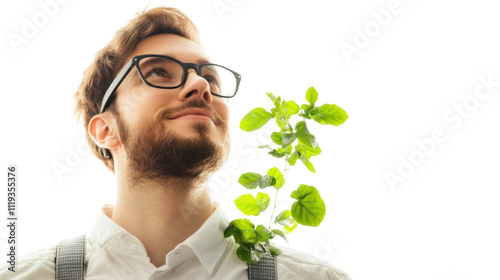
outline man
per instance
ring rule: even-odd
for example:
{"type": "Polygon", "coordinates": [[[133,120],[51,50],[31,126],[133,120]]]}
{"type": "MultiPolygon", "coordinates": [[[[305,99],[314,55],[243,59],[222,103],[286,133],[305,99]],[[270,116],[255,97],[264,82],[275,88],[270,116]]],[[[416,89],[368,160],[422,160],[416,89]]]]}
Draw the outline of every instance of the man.
{"type": "MultiPolygon", "coordinates": [[[[170,8],[156,8],[142,13],[118,32],[113,40],[97,54],[96,59],[86,71],[82,82],[75,96],[77,102],[76,113],[84,119],[88,142],[93,152],[115,174],[117,181],[117,198],[114,206],[105,205],[95,224],[85,236],[85,277],[89,279],[248,279],[248,266],[237,258],[235,253],[236,245],[232,238],[224,239],[222,232],[228,226],[228,220],[222,208],[211,200],[207,183],[211,174],[221,167],[228,155],[230,142],[228,128],[229,111],[226,100],[237,93],[240,77],[238,73],[225,67],[211,63],[201,47],[196,27],[181,11],[170,8]]],[[[277,271],[279,279],[350,279],[344,273],[312,257],[285,248],[277,260],[277,271]]],[[[0,270],[0,279],[54,279],[57,246],[31,253],[17,264],[15,274],[6,269],[0,270]]]]}

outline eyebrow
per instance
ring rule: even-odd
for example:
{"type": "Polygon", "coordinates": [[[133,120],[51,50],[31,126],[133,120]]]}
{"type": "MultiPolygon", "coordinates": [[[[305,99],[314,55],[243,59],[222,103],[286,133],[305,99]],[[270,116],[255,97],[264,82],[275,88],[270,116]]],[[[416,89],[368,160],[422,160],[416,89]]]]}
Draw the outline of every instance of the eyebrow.
{"type": "MultiPolygon", "coordinates": [[[[205,58],[200,58],[195,62],[198,64],[202,64],[211,63],[211,61],[209,59],[205,58]]],[[[172,57],[180,61],[181,61],[175,54],[171,53],[164,53],[160,54],[163,55],[167,56],[172,57]]],[[[183,60],[182,62],[184,62],[183,60]]]]}

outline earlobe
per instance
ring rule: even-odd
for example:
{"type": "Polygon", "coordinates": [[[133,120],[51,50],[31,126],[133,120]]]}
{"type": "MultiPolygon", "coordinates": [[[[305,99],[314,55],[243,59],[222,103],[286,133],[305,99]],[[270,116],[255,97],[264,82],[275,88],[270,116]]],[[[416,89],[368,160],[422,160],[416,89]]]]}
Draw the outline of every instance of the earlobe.
{"type": "Polygon", "coordinates": [[[88,131],[94,142],[100,147],[109,149],[118,146],[120,142],[115,132],[111,125],[111,119],[103,115],[105,114],[98,114],[93,117],[89,122],[88,131]]]}

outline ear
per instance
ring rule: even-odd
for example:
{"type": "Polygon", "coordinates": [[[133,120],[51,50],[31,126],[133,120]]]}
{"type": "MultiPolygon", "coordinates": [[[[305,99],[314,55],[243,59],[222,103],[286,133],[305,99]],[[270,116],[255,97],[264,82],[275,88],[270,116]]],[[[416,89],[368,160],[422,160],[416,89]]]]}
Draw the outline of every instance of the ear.
{"type": "Polygon", "coordinates": [[[95,143],[100,147],[109,149],[114,148],[122,144],[121,143],[113,125],[113,120],[111,116],[106,112],[96,115],[90,120],[88,128],[90,135],[95,143]]]}

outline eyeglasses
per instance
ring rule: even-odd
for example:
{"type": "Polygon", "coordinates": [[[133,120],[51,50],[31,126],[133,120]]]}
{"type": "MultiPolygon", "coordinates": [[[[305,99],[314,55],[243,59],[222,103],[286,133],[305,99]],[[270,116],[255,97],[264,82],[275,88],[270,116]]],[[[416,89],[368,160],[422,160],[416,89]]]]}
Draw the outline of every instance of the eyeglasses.
{"type": "Polygon", "coordinates": [[[103,98],[100,114],[106,109],[111,97],[129,73],[135,66],[143,82],[152,87],[166,89],[172,89],[180,87],[184,84],[187,78],[189,69],[195,69],[198,75],[204,78],[209,84],[211,94],[219,97],[228,98],[234,97],[237,92],[241,79],[241,75],[230,69],[220,65],[209,63],[204,64],[184,63],[174,58],[164,55],[148,54],[133,57],[123,68],[108,88],[103,98]]]}

